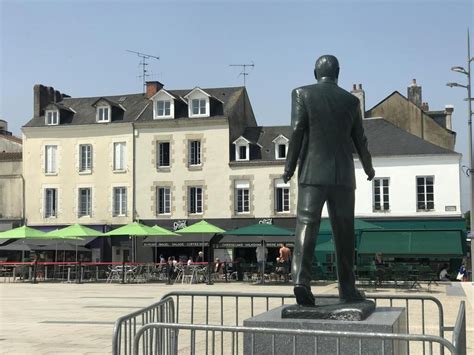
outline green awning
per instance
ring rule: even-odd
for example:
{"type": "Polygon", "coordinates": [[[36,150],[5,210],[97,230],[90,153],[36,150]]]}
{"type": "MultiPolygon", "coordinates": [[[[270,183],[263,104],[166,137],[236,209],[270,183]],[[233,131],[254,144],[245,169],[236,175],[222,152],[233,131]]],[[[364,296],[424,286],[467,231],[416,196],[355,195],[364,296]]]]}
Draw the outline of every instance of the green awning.
{"type": "Polygon", "coordinates": [[[293,236],[294,232],[285,228],[279,227],[275,225],[271,224],[256,224],[248,226],[228,231],[224,233],[225,235],[246,236],[293,236]]]}
{"type": "MultiPolygon", "coordinates": [[[[356,218],[354,221],[354,228],[356,232],[359,231],[376,229],[380,229],[381,227],[372,223],[367,222],[361,219],[356,218]]],[[[325,218],[321,220],[319,234],[332,234],[332,229],[329,218],[325,218]]]]}
{"type": "Polygon", "coordinates": [[[366,231],[362,233],[358,251],[359,254],[374,254],[379,253],[391,255],[408,255],[412,256],[419,255],[423,256],[428,255],[459,256],[463,256],[462,231],[418,230],[405,231],[387,230],[383,231],[366,231]]]}
{"type": "Polygon", "coordinates": [[[328,234],[319,234],[317,238],[317,242],[314,253],[333,253],[335,252],[333,240],[332,235],[328,234]]]}

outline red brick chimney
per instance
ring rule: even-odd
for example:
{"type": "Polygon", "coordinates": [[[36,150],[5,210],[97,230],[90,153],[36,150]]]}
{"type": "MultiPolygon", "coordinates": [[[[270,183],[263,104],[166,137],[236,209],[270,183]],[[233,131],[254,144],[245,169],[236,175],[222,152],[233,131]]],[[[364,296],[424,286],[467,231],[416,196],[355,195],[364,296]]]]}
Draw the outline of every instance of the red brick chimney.
{"type": "Polygon", "coordinates": [[[164,85],[158,81],[147,81],[146,84],[146,98],[150,98],[153,96],[160,90],[164,87],[164,85]]]}

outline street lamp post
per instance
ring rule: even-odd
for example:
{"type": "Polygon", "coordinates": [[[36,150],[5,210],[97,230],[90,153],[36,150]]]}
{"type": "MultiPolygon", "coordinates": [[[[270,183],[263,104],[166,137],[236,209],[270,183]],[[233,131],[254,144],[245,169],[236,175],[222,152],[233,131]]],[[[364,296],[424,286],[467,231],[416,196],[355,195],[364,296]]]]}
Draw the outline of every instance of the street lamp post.
{"type": "Polygon", "coordinates": [[[471,63],[474,59],[470,53],[470,39],[469,30],[468,28],[467,37],[467,71],[465,68],[458,66],[452,67],[451,70],[467,76],[467,85],[463,85],[456,83],[447,83],[447,86],[452,87],[461,87],[467,89],[468,95],[466,101],[468,101],[468,114],[469,146],[469,167],[467,171],[470,182],[470,224],[471,246],[471,280],[474,276],[473,270],[474,258],[474,242],[473,238],[474,228],[474,175],[473,147],[472,138],[472,106],[471,85],[471,63]]]}

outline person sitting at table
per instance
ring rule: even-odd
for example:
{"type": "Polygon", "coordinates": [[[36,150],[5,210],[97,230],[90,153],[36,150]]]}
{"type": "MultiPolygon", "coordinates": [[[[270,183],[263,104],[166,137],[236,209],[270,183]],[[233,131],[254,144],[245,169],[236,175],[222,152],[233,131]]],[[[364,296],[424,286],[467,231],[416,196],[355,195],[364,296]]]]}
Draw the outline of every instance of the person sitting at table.
{"type": "Polygon", "coordinates": [[[215,259],[214,268],[214,273],[217,273],[222,274],[223,272],[223,263],[219,260],[221,259],[217,258],[215,259]]]}
{"type": "Polygon", "coordinates": [[[193,258],[191,257],[190,256],[187,262],[187,265],[190,266],[193,262],[193,258]]]}
{"type": "Polygon", "coordinates": [[[444,263],[438,274],[439,276],[439,280],[442,281],[451,281],[451,277],[448,272],[448,264],[446,263],[444,263]]]}

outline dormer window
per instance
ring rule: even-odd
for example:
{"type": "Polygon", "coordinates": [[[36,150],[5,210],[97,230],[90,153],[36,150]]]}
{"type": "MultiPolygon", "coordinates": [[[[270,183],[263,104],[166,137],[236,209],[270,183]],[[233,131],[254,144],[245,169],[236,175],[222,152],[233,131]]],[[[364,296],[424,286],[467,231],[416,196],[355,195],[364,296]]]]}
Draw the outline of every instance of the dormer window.
{"type": "Polygon", "coordinates": [[[59,111],[55,110],[45,111],[46,123],[46,125],[58,125],[59,123],[59,111]]]}
{"type": "Polygon", "coordinates": [[[235,160],[238,161],[248,161],[249,159],[249,143],[250,143],[247,139],[242,136],[233,142],[234,146],[235,144],[235,160]]]}
{"type": "Polygon", "coordinates": [[[288,144],[289,140],[284,136],[283,135],[279,135],[278,137],[273,140],[273,142],[275,145],[275,159],[278,160],[282,160],[286,159],[288,148],[288,144]]]}
{"type": "Polygon", "coordinates": [[[286,149],[287,145],[285,144],[278,144],[277,149],[277,159],[285,159],[286,157],[286,149]]]}
{"type": "Polygon", "coordinates": [[[163,89],[159,90],[151,99],[153,102],[153,119],[175,118],[175,100],[178,98],[163,89]]]}
{"type": "Polygon", "coordinates": [[[108,106],[101,106],[97,107],[97,122],[110,122],[110,107],[108,106]]]}
{"type": "Polygon", "coordinates": [[[166,101],[162,100],[158,100],[160,101],[156,101],[156,106],[157,116],[160,117],[169,117],[171,114],[171,101],[167,100],[166,101]]]}
{"type": "Polygon", "coordinates": [[[206,115],[206,100],[204,99],[193,99],[192,102],[192,111],[193,115],[206,115]]]}
{"type": "Polygon", "coordinates": [[[210,104],[211,96],[203,90],[197,87],[183,97],[188,101],[188,114],[190,118],[201,117],[210,117],[210,104]]]}

